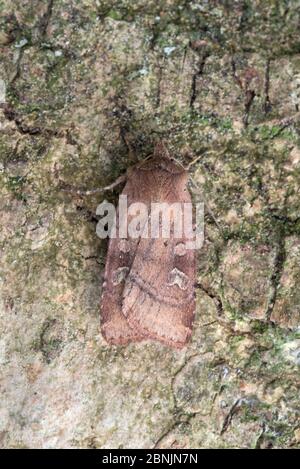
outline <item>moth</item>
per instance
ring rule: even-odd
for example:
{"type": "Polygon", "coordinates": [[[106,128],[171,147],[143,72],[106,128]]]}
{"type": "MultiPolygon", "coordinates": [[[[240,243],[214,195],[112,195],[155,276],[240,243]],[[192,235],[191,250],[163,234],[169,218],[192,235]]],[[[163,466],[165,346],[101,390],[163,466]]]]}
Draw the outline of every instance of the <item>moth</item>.
{"type": "MultiPolygon", "coordinates": [[[[106,262],[101,303],[101,329],[103,336],[108,343],[117,345],[151,339],[175,348],[182,348],[190,340],[195,312],[195,295],[196,257],[194,248],[187,248],[187,240],[185,234],[180,237],[175,236],[174,227],[167,239],[162,236],[144,236],[144,229],[149,231],[148,218],[141,227],[141,233],[139,237],[128,236],[124,238],[110,238],[106,262]]],[[[179,204],[179,206],[192,203],[190,194],[187,187],[188,171],[170,156],[164,145],[160,143],[156,145],[153,156],[127,170],[125,185],[121,195],[126,195],[128,205],[138,202],[144,204],[149,210],[151,222],[151,208],[153,203],[179,204]]],[[[117,232],[120,227],[116,226],[117,232]]]]}

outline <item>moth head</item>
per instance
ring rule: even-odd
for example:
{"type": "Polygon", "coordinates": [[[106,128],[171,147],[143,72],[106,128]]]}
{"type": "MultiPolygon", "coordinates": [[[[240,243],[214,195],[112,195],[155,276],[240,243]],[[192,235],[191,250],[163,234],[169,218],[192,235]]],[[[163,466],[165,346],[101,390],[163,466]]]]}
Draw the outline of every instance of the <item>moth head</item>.
{"type": "Polygon", "coordinates": [[[171,156],[169,151],[164,141],[160,141],[156,143],[154,149],[153,156],[157,158],[164,158],[168,160],[174,160],[171,156]]]}
{"type": "Polygon", "coordinates": [[[160,141],[155,144],[152,161],[152,165],[158,168],[174,174],[184,172],[185,170],[181,163],[176,160],[170,153],[166,145],[163,141],[160,141]]]}

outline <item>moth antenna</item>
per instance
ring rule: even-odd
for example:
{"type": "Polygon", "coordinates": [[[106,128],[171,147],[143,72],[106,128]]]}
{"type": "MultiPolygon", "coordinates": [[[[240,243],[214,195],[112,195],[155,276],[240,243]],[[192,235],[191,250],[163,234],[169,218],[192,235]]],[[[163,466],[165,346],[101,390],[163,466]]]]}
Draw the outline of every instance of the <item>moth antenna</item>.
{"type": "Polygon", "coordinates": [[[124,174],[117,178],[114,182],[107,186],[101,188],[97,188],[90,190],[78,190],[75,188],[71,187],[61,188],[62,192],[66,192],[76,194],[74,195],[87,196],[93,195],[98,193],[102,193],[113,189],[120,184],[126,181],[127,176],[124,174]]]}
{"type": "Polygon", "coordinates": [[[202,155],[200,155],[193,160],[185,167],[186,171],[189,171],[191,167],[192,166],[197,162],[204,156],[202,155]]]}
{"type": "Polygon", "coordinates": [[[216,154],[216,152],[212,150],[213,151],[205,151],[205,154],[204,152],[200,155],[199,155],[195,158],[185,167],[186,171],[189,171],[192,166],[200,160],[201,160],[201,158],[205,155],[203,154],[207,155],[212,154],[216,154]]]}

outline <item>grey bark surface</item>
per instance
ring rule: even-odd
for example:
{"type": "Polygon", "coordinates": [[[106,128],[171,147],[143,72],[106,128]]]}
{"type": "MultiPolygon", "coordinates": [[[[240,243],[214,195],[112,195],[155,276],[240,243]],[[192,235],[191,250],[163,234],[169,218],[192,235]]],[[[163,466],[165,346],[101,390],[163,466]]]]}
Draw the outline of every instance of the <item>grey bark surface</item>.
{"type": "MultiPolygon", "coordinates": [[[[292,448],[300,447],[299,402],[300,329],[300,200],[299,193],[300,171],[300,39],[299,34],[300,8],[299,1],[178,1],[174,0],[100,1],[15,1],[0,1],[0,220],[0,373],[1,393],[0,416],[0,446],[18,448],[292,448]],[[107,244],[96,237],[94,213],[101,200],[117,201],[117,191],[84,198],[60,192],[60,180],[83,190],[109,185],[132,164],[132,154],[143,160],[159,139],[166,141],[171,152],[184,163],[201,156],[190,171],[192,180],[200,187],[221,229],[207,212],[205,243],[198,256],[197,316],[191,343],[179,352],[152,342],[115,347],[106,345],[99,330],[99,304],[107,244]]],[[[194,201],[202,197],[194,190],[194,201]]]]}

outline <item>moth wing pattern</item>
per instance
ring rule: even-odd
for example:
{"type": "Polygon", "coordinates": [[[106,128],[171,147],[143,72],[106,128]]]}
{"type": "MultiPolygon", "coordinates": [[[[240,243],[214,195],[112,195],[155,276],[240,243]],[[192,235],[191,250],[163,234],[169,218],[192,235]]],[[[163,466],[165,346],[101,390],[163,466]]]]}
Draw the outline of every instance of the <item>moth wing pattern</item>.
{"type": "MultiPolygon", "coordinates": [[[[126,279],[123,294],[122,311],[130,326],[147,337],[177,348],[183,347],[190,340],[195,311],[195,249],[186,249],[186,238],[175,238],[171,233],[170,240],[160,237],[156,239],[148,238],[141,238],[129,273],[126,279]]],[[[176,198],[173,192],[172,202],[191,202],[188,192],[179,191],[176,198]]]]}
{"type": "MultiPolygon", "coordinates": [[[[195,250],[186,248],[186,238],[176,238],[171,234],[170,239],[146,237],[121,239],[111,239],[109,244],[102,298],[101,315],[102,333],[108,342],[114,344],[124,344],[145,339],[153,339],[170,346],[179,348],[185,345],[190,339],[195,310],[195,250]]],[[[162,154],[158,153],[151,159],[139,165],[129,172],[126,185],[122,193],[128,197],[128,205],[133,202],[143,202],[149,209],[152,202],[183,203],[192,202],[187,187],[187,172],[162,154]]]]}
{"type": "Polygon", "coordinates": [[[187,343],[191,335],[192,325],[194,317],[195,305],[194,285],[192,281],[194,270],[193,252],[187,252],[184,264],[173,255],[175,246],[174,239],[167,247],[160,238],[151,244],[151,240],[142,240],[139,245],[131,270],[126,280],[123,295],[122,311],[131,327],[139,331],[147,337],[175,347],[182,347],[187,343]],[[146,267],[143,261],[143,251],[148,248],[148,257],[146,267]],[[163,263],[161,260],[163,252],[163,263]]]}
{"type": "MultiPolygon", "coordinates": [[[[104,277],[103,290],[101,301],[101,330],[104,337],[108,343],[116,345],[124,345],[132,341],[139,341],[144,338],[140,333],[134,330],[129,326],[128,322],[122,313],[122,298],[124,282],[129,270],[128,265],[130,265],[131,255],[123,256],[122,253],[119,257],[119,244],[117,239],[110,241],[106,271],[109,273],[104,277]]],[[[134,252],[134,246],[132,246],[132,252],[134,252]]]]}
{"type": "MultiPolygon", "coordinates": [[[[139,341],[144,338],[142,334],[129,326],[128,322],[122,312],[122,303],[123,291],[126,278],[130,270],[135,254],[139,240],[130,238],[125,239],[111,238],[109,242],[103,285],[103,291],[101,299],[101,328],[102,334],[108,343],[115,345],[124,345],[133,341],[139,341]]],[[[122,192],[123,195],[127,195],[129,204],[133,201],[133,187],[129,178],[122,192]]],[[[117,221],[118,219],[118,209],[117,211],[117,221]]]]}

